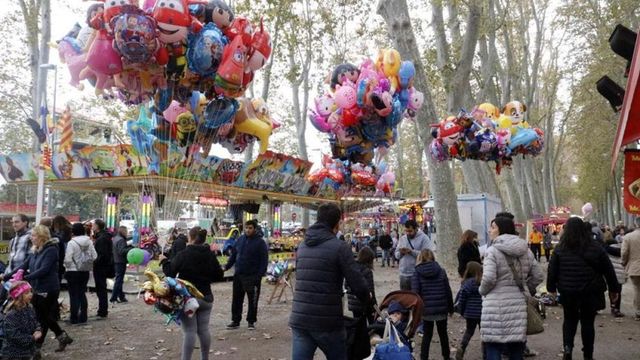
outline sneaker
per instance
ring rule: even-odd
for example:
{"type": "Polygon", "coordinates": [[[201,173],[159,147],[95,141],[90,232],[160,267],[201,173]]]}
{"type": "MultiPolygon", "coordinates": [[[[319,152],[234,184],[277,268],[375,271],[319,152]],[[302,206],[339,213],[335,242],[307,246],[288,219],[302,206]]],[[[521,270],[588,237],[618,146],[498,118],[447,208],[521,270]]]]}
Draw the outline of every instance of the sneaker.
{"type": "Polygon", "coordinates": [[[523,352],[524,357],[534,357],[538,355],[538,353],[534,350],[531,349],[527,347],[525,347],[525,349],[524,354],[523,352]]]}
{"type": "Polygon", "coordinates": [[[248,330],[255,330],[256,328],[255,323],[248,323],[248,330]]]}
{"type": "Polygon", "coordinates": [[[227,330],[231,330],[238,329],[239,327],[239,323],[235,322],[230,322],[232,323],[229,323],[226,327],[227,330]]]}
{"type": "Polygon", "coordinates": [[[636,321],[640,321],[640,314],[636,314],[634,320],[636,321]]]}

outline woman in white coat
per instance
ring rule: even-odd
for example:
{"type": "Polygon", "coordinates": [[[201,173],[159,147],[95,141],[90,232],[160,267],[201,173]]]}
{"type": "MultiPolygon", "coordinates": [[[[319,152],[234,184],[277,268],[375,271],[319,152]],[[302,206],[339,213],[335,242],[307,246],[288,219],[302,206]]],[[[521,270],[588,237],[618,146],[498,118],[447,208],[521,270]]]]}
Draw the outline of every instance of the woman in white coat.
{"type": "Polygon", "coordinates": [[[522,359],[525,347],[527,323],[527,315],[525,298],[514,278],[509,262],[513,263],[516,270],[520,276],[525,282],[529,291],[533,294],[536,288],[543,280],[543,274],[527,245],[525,240],[517,236],[513,220],[505,217],[497,217],[491,222],[490,235],[492,242],[485,255],[483,265],[483,275],[479,290],[483,298],[483,309],[481,317],[481,336],[488,360],[500,360],[503,352],[508,354],[510,360],[522,359]]]}

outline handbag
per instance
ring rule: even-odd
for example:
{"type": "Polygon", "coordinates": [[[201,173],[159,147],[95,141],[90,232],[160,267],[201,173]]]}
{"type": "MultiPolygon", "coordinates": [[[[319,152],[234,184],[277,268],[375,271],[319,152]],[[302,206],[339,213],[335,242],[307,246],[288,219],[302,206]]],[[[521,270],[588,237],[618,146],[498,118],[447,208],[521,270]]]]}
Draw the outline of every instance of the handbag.
{"type": "Polygon", "coordinates": [[[518,287],[525,297],[525,301],[527,313],[527,324],[526,335],[532,335],[544,332],[544,323],[542,311],[538,300],[525,292],[524,280],[516,270],[514,264],[513,258],[505,254],[506,259],[518,287]]]}
{"type": "Polygon", "coordinates": [[[412,360],[412,353],[410,348],[403,343],[397,330],[391,323],[389,319],[386,319],[386,322],[383,339],[383,343],[376,346],[373,360],[412,360]]]}

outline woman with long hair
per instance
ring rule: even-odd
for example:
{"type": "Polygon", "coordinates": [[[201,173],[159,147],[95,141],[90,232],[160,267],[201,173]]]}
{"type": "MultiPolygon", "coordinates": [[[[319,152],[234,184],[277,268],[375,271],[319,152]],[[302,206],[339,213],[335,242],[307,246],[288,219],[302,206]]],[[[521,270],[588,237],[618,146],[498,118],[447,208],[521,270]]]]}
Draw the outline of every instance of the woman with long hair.
{"type": "Polygon", "coordinates": [[[453,299],[451,290],[446,272],[435,260],[434,253],[428,249],[423,249],[418,256],[416,260],[415,272],[412,278],[412,285],[411,290],[421,296],[424,302],[423,317],[423,326],[424,332],[420,355],[423,360],[429,358],[430,345],[433,335],[434,324],[436,325],[440,341],[441,350],[443,358],[450,359],[450,352],[447,328],[447,315],[453,315],[453,299]]]}
{"type": "Polygon", "coordinates": [[[364,247],[359,252],[357,256],[356,263],[358,270],[363,276],[367,284],[369,291],[372,295],[372,301],[367,304],[362,303],[351,290],[348,285],[346,286],[348,298],[348,308],[353,314],[354,318],[358,318],[362,316],[366,316],[368,324],[374,323],[374,312],[373,307],[376,303],[373,271],[374,253],[369,247],[364,247]]]}
{"type": "Polygon", "coordinates": [[[52,238],[48,226],[38,225],[32,231],[32,252],[19,268],[27,272],[23,279],[30,283],[35,294],[32,301],[37,317],[42,329],[42,335],[36,342],[36,359],[40,359],[40,350],[46,338],[47,332],[50,328],[54,332],[59,344],[56,352],[64,351],[67,345],[71,344],[73,341],[57,323],[58,307],[58,298],[60,291],[60,286],[58,276],[58,238],[52,238]]]}
{"type": "Polygon", "coordinates": [[[492,221],[489,234],[493,244],[487,249],[484,259],[482,280],[478,291],[483,297],[480,331],[482,340],[485,345],[487,360],[500,360],[503,352],[508,354],[510,360],[522,360],[525,347],[527,324],[527,313],[524,290],[534,294],[537,286],[543,279],[543,275],[528,246],[527,242],[518,236],[512,219],[505,217],[497,217],[492,221]],[[517,278],[526,283],[526,289],[522,284],[517,278]]]}
{"type": "Polygon", "coordinates": [[[182,322],[183,340],[181,360],[190,360],[196,343],[196,336],[199,340],[201,359],[205,360],[209,358],[209,351],[211,343],[211,335],[209,329],[209,324],[213,301],[213,294],[211,288],[211,283],[223,280],[223,271],[215,255],[205,241],[208,232],[197,226],[189,230],[187,245],[185,249],[179,252],[169,261],[164,254],[160,256],[163,271],[166,276],[179,278],[190,282],[205,296],[201,299],[197,299],[199,307],[192,317],[183,317],[182,322]]]}
{"type": "Polygon", "coordinates": [[[466,268],[467,262],[474,261],[481,264],[480,254],[477,241],[478,234],[474,230],[467,229],[462,235],[460,245],[457,252],[458,262],[458,272],[461,277],[463,277],[466,268]]]}
{"type": "Polygon", "coordinates": [[[571,217],[564,226],[560,240],[551,257],[548,269],[547,282],[547,290],[554,296],[558,290],[561,294],[560,302],[564,313],[563,328],[564,360],[571,359],[578,322],[580,322],[584,359],[593,359],[595,332],[594,324],[596,312],[606,307],[604,293],[608,287],[612,303],[616,301],[620,293],[620,289],[613,266],[602,246],[593,238],[591,229],[580,218],[571,217]]]}
{"type": "Polygon", "coordinates": [[[58,238],[59,256],[60,260],[58,266],[58,270],[59,280],[61,281],[63,277],[66,270],[62,259],[64,259],[68,242],[71,240],[72,234],[71,224],[64,216],[58,215],[53,218],[52,223],[52,237],[58,238]]]}

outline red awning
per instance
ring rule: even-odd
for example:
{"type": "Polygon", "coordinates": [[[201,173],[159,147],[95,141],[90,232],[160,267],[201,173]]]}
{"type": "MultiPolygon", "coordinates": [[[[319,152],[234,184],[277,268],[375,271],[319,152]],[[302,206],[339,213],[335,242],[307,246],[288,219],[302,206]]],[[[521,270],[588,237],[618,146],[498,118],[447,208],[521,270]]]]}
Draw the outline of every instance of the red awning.
{"type": "Polygon", "coordinates": [[[622,147],[640,139],[640,90],[639,86],[640,82],[640,35],[636,40],[635,48],[627,83],[620,118],[612,152],[612,156],[611,171],[614,171],[618,155],[622,147]]]}

